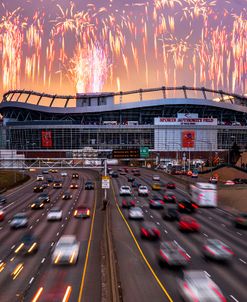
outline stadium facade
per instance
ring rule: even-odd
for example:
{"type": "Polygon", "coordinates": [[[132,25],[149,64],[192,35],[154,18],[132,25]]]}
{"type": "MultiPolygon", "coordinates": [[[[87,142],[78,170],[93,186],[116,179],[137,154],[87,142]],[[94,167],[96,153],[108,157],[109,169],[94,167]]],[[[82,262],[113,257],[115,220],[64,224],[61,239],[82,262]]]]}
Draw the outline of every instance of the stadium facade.
{"type": "Polygon", "coordinates": [[[235,141],[241,149],[247,149],[247,98],[239,95],[201,88],[190,88],[184,87],[170,87],[114,93],[82,94],[75,96],[60,96],[21,90],[13,90],[4,94],[0,107],[0,112],[2,116],[2,124],[0,128],[0,143],[2,149],[8,149],[32,151],[39,150],[50,151],[61,150],[68,151],[92,148],[100,152],[109,153],[113,150],[122,149],[134,149],[145,147],[154,152],[170,152],[185,151],[196,152],[229,151],[235,141]]]}

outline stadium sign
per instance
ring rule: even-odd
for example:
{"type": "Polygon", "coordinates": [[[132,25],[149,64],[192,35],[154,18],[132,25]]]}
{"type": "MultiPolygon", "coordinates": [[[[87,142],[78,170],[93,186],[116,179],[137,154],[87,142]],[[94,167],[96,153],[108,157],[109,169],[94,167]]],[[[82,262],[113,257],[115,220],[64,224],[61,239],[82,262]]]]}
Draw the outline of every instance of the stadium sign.
{"type": "Polygon", "coordinates": [[[157,125],[200,125],[206,125],[213,126],[217,125],[217,119],[213,118],[177,118],[171,117],[173,118],[166,118],[160,117],[154,119],[154,124],[157,125]]]}

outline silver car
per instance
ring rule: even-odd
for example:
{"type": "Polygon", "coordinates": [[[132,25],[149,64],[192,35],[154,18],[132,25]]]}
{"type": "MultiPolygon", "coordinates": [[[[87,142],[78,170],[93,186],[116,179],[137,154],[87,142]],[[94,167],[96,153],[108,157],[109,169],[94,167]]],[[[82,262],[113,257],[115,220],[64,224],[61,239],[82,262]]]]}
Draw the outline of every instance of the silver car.
{"type": "Polygon", "coordinates": [[[231,260],[233,258],[234,254],[230,247],[221,241],[217,239],[207,239],[204,245],[203,246],[202,250],[204,257],[214,260],[223,261],[231,260]]]}
{"type": "Polygon", "coordinates": [[[28,219],[26,213],[17,213],[13,218],[10,223],[10,227],[14,229],[25,227],[27,227],[28,223],[28,219]]]}
{"type": "Polygon", "coordinates": [[[187,253],[177,242],[173,241],[165,241],[160,244],[160,246],[158,258],[160,266],[168,265],[169,266],[186,266],[190,260],[190,256],[187,253]]]}
{"type": "Polygon", "coordinates": [[[184,301],[189,302],[199,301],[202,302],[221,302],[226,300],[221,290],[205,271],[195,270],[189,270],[183,272],[183,277],[178,280],[178,289],[180,294],[184,301]]]}
{"type": "Polygon", "coordinates": [[[134,219],[139,220],[144,219],[144,215],[143,210],[139,207],[133,207],[129,209],[129,219],[134,219]]]}

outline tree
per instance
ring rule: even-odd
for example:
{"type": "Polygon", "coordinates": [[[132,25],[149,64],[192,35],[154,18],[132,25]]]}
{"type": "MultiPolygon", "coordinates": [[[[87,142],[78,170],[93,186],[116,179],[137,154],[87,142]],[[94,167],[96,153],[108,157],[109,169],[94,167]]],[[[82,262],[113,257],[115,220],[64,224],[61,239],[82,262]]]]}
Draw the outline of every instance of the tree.
{"type": "Polygon", "coordinates": [[[229,153],[230,155],[230,164],[231,164],[235,165],[236,163],[239,159],[241,155],[240,151],[240,147],[238,146],[236,142],[234,142],[231,148],[229,153]]]}

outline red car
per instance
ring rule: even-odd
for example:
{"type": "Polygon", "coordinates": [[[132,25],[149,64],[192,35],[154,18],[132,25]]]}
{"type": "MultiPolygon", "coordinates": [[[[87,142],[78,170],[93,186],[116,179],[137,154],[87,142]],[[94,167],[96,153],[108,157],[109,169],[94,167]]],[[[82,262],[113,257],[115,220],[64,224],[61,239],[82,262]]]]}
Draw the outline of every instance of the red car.
{"type": "Polygon", "coordinates": [[[176,196],[172,193],[174,192],[168,192],[164,195],[163,199],[166,205],[166,203],[171,203],[176,204],[176,196]]]}
{"type": "Polygon", "coordinates": [[[183,215],[181,216],[180,217],[180,221],[179,219],[178,227],[180,230],[181,231],[185,231],[198,232],[200,228],[200,226],[196,219],[195,219],[192,217],[187,215],[183,215]]]}
{"type": "Polygon", "coordinates": [[[174,183],[170,182],[168,184],[167,182],[167,186],[166,184],[167,189],[176,189],[176,185],[174,183]]]}
{"type": "Polygon", "coordinates": [[[76,210],[74,212],[74,217],[77,218],[86,218],[90,217],[90,209],[87,207],[82,206],[78,206],[76,210]]]}
{"type": "Polygon", "coordinates": [[[4,219],[4,211],[0,209],[0,221],[3,221],[4,219]]]}
{"type": "Polygon", "coordinates": [[[128,209],[132,207],[135,207],[135,201],[133,200],[122,200],[122,208],[128,208],[128,209]]]}
{"type": "Polygon", "coordinates": [[[155,223],[151,222],[144,222],[141,227],[140,231],[141,233],[141,237],[142,239],[146,239],[153,240],[160,239],[160,231],[158,227],[157,227],[155,223]]]}

